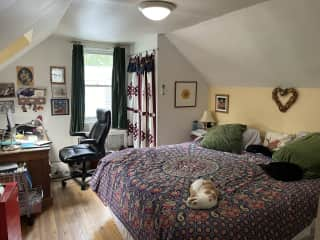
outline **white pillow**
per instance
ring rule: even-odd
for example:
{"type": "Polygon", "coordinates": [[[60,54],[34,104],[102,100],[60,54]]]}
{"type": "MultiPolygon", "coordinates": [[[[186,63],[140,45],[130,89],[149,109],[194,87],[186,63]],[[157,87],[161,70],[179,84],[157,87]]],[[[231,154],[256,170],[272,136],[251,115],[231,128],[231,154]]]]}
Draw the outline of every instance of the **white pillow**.
{"type": "Polygon", "coordinates": [[[303,131],[299,132],[298,132],[295,137],[297,138],[295,139],[298,139],[307,135],[311,133],[310,132],[306,132],[303,131]]]}
{"type": "Polygon", "coordinates": [[[261,138],[259,130],[252,128],[247,128],[247,129],[243,134],[243,148],[245,149],[250,145],[260,145],[261,143],[261,138]]]}
{"type": "Polygon", "coordinates": [[[263,145],[267,147],[271,150],[275,151],[286,145],[286,144],[294,139],[294,136],[289,134],[282,133],[276,132],[267,132],[264,140],[264,144],[263,145]]]}

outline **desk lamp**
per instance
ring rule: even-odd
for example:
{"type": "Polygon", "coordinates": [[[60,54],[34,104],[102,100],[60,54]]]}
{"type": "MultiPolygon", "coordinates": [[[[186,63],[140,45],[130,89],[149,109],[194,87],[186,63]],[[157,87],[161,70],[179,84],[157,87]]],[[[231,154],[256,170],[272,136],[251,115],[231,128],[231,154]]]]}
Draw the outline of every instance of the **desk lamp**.
{"type": "Polygon", "coordinates": [[[210,123],[214,123],[216,122],[213,117],[211,112],[206,110],[206,112],[205,110],[200,120],[200,122],[202,122],[204,126],[205,131],[208,127],[209,122],[210,123]]]}

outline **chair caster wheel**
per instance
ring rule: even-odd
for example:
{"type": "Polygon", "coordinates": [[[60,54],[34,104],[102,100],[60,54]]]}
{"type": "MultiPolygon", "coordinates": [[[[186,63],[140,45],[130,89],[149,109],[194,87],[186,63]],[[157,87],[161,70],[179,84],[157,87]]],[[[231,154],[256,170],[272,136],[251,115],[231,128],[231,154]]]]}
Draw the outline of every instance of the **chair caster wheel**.
{"type": "Polygon", "coordinates": [[[34,219],[31,215],[30,217],[27,217],[26,221],[28,226],[32,226],[34,223],[34,219]]]}
{"type": "Polygon", "coordinates": [[[67,184],[66,181],[62,181],[61,184],[63,188],[65,188],[67,184]]]}

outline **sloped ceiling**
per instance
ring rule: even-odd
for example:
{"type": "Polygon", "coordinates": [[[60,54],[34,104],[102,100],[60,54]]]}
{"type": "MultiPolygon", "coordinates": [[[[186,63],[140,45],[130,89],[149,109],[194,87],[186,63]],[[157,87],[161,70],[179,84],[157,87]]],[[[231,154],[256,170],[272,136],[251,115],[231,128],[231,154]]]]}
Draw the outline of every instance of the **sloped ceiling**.
{"type": "Polygon", "coordinates": [[[73,0],[71,5],[55,34],[66,36],[70,38],[109,42],[133,42],[139,40],[148,34],[165,33],[195,24],[212,18],[217,17],[229,12],[243,8],[265,1],[266,0],[173,0],[169,0],[177,4],[177,9],[165,20],[158,22],[154,22],[147,19],[138,11],[138,5],[142,0],[73,0]]]}
{"type": "Polygon", "coordinates": [[[5,67],[13,61],[51,35],[55,30],[70,4],[71,0],[11,0],[7,1],[2,1],[6,3],[0,5],[0,31],[1,35],[0,42],[0,50],[5,49],[20,38],[24,36],[25,33],[32,31],[32,40],[28,46],[4,63],[0,65],[0,70],[5,67]]]}
{"type": "Polygon", "coordinates": [[[212,86],[273,86],[320,87],[320,33],[319,29],[320,17],[320,0],[272,0],[244,9],[239,10],[211,20],[168,34],[168,37],[188,60],[200,71],[212,86]]]}

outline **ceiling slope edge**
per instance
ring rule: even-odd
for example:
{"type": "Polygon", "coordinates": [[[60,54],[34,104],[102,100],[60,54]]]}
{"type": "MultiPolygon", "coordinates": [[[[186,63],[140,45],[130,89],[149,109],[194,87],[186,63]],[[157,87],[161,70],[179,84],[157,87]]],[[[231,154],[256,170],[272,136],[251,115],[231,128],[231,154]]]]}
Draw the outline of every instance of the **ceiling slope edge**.
{"type": "MultiPolygon", "coordinates": [[[[18,52],[4,62],[0,64],[0,72],[9,65],[28,52],[43,41],[53,34],[61,20],[65,14],[71,3],[71,0],[56,0],[54,4],[50,5],[50,7],[43,11],[40,18],[33,24],[29,31],[32,31],[32,41],[23,48],[18,52]]],[[[26,35],[27,39],[30,36],[26,35]]],[[[24,37],[24,34],[20,35],[24,37]]],[[[10,44],[7,46],[10,47],[10,44]]]]}

